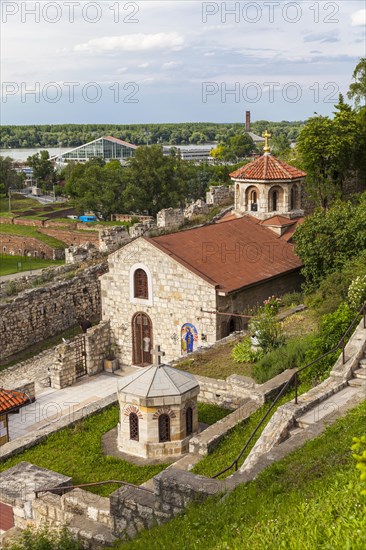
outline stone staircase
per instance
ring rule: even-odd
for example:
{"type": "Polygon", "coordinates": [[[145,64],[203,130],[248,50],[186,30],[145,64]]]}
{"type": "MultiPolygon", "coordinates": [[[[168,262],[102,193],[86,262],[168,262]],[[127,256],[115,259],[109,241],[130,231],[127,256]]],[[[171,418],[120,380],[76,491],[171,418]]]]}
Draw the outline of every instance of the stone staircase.
{"type": "Polygon", "coordinates": [[[293,450],[319,434],[330,424],[354,407],[366,399],[366,330],[363,319],[356,328],[345,348],[345,362],[340,354],[328,378],[306,393],[299,396],[297,404],[292,401],[280,406],[274,413],[240,469],[241,473],[253,471],[264,456],[276,448],[282,447],[293,450]]]}

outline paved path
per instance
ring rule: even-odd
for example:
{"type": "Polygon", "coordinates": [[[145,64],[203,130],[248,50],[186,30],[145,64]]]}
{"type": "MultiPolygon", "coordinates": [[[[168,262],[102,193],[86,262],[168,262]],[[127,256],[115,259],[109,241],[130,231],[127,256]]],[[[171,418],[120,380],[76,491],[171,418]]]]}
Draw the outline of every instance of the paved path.
{"type": "Polygon", "coordinates": [[[35,402],[21,409],[18,414],[9,415],[9,428],[10,440],[40,429],[51,424],[55,424],[61,419],[68,417],[72,423],[74,413],[89,404],[95,403],[97,408],[98,401],[113,394],[117,394],[122,378],[141,369],[137,367],[124,367],[122,371],[117,371],[117,374],[101,373],[92,377],[84,377],[78,381],[75,385],[59,390],[48,388],[37,394],[35,402]]]}
{"type": "Polygon", "coordinates": [[[23,271],[7,275],[0,276],[0,282],[6,282],[6,281],[18,279],[23,277],[33,275],[39,271],[40,271],[46,268],[44,266],[43,268],[39,268],[26,271],[23,271]]]}

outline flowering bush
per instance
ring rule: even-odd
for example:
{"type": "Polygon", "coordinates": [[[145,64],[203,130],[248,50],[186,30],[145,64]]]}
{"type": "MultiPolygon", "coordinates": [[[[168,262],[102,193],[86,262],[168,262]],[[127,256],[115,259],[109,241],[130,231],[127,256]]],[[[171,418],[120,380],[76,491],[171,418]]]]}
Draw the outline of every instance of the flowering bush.
{"type": "Polygon", "coordinates": [[[281,299],[273,295],[264,301],[263,304],[264,311],[272,315],[276,315],[278,312],[282,303],[281,299]]]}
{"type": "Polygon", "coordinates": [[[348,289],[348,301],[352,309],[359,310],[364,302],[366,301],[366,275],[361,275],[363,276],[358,276],[353,280],[348,289]]]}

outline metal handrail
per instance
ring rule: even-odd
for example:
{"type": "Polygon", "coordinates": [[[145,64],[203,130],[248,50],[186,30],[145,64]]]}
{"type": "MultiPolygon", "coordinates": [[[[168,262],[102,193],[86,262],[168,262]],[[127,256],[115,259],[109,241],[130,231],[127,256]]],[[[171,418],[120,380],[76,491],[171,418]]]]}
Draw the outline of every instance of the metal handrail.
{"type": "Polygon", "coordinates": [[[257,425],[237,457],[229,466],[213,476],[214,479],[230,470],[235,466],[235,471],[238,471],[238,463],[241,458],[256,434],[280,398],[286,391],[290,385],[294,382],[295,390],[295,399],[294,397],[295,404],[298,404],[298,373],[302,372],[332,353],[342,347],[342,364],[345,364],[346,360],[345,355],[345,340],[351,330],[359,319],[359,315],[363,315],[363,328],[366,328],[366,302],[365,302],[355,317],[345,333],[344,333],[336,346],[329,351],[302,367],[297,369],[289,379],[285,385],[283,386],[268,410],[257,425]]]}
{"type": "Polygon", "coordinates": [[[109,480],[105,481],[89,483],[74,485],[57,487],[49,488],[45,488],[34,492],[37,499],[40,493],[60,491],[62,493],[65,491],[74,489],[78,488],[99,486],[107,484],[119,484],[131,487],[140,489],[153,494],[152,490],[144,487],[135,485],[124,481],[118,480],[109,480]]]}

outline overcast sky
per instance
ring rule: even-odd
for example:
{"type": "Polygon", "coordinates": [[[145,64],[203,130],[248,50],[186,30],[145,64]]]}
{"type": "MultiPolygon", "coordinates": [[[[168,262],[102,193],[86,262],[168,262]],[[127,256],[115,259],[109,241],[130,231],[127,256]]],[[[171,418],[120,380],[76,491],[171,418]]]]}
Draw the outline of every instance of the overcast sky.
{"type": "Polygon", "coordinates": [[[71,123],[135,123],[201,121],[224,122],[243,122],[245,109],[251,111],[253,120],[303,120],[315,113],[331,114],[339,92],[347,93],[353,70],[360,57],[365,55],[365,0],[274,2],[202,2],[198,0],[162,1],[48,1],[42,2],[1,0],[2,32],[2,124],[71,123]]]}

